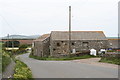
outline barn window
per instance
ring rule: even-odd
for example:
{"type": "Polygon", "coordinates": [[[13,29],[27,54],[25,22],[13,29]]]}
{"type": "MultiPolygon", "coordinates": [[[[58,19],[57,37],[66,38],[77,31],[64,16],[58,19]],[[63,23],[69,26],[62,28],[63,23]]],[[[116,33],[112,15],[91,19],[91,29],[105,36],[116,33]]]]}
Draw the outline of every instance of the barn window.
{"type": "Polygon", "coordinates": [[[57,46],[60,46],[60,43],[57,43],[57,46]]]}
{"type": "Polygon", "coordinates": [[[54,47],[53,51],[57,50],[55,49],[54,47]]]}
{"type": "Polygon", "coordinates": [[[63,43],[65,41],[60,41],[63,43]]]}
{"type": "Polygon", "coordinates": [[[73,43],[72,41],[72,45],[76,45],[73,43]]]}

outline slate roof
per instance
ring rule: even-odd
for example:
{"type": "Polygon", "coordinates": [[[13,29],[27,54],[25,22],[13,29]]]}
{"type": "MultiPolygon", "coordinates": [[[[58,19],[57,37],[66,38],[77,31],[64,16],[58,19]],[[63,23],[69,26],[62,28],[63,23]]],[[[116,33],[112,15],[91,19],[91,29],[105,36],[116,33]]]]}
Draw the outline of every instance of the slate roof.
{"type": "Polygon", "coordinates": [[[51,35],[49,34],[45,34],[41,36],[37,39],[33,41],[42,41],[49,37],[51,35]]]}
{"type": "MultiPolygon", "coordinates": [[[[106,36],[104,35],[103,31],[71,31],[71,40],[107,40],[106,36]]],[[[51,34],[51,39],[54,40],[68,40],[69,38],[69,32],[67,31],[52,31],[51,34]]]]}

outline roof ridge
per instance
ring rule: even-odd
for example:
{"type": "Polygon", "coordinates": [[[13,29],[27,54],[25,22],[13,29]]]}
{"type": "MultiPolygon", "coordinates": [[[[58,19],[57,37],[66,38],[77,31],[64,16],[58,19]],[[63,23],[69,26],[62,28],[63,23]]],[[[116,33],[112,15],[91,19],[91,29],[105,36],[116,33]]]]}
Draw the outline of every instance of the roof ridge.
{"type": "Polygon", "coordinates": [[[33,41],[42,41],[49,37],[51,35],[49,34],[44,34],[42,35],[37,39],[33,41]]]}
{"type": "MultiPolygon", "coordinates": [[[[102,31],[70,31],[73,32],[104,32],[102,31]]],[[[53,32],[70,32],[68,31],[50,31],[53,32]]]]}

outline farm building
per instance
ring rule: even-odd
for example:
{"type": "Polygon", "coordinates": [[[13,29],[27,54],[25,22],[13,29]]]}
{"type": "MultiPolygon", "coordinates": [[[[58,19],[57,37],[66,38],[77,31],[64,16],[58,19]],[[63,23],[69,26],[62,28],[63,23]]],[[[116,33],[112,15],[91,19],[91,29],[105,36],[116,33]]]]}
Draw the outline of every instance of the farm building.
{"type": "MultiPolygon", "coordinates": [[[[34,51],[33,55],[42,57],[45,56],[49,56],[58,57],[62,55],[68,55],[69,51],[69,32],[67,31],[53,31],[49,34],[46,34],[42,36],[36,40],[34,40],[34,48],[33,46],[34,51]]],[[[70,43],[71,49],[71,53],[81,53],[83,51],[87,51],[91,49],[96,49],[97,51],[101,49],[104,49],[109,48],[110,45],[109,44],[108,40],[104,34],[103,31],[71,31],[71,43],[70,41],[71,45],[70,43]]]]}
{"type": "Polygon", "coordinates": [[[49,51],[50,39],[50,35],[49,34],[45,34],[41,36],[40,36],[38,39],[34,40],[33,47],[33,52],[34,54],[32,55],[37,56],[42,56],[40,57],[45,56],[49,56],[50,50],[49,51]]]}

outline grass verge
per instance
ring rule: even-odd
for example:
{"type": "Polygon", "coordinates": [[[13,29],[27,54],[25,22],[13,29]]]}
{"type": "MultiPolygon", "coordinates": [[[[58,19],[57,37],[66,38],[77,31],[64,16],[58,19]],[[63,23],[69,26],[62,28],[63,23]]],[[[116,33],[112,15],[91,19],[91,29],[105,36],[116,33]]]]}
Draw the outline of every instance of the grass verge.
{"type": "Polygon", "coordinates": [[[77,57],[70,57],[58,58],[46,57],[44,57],[34,56],[30,54],[29,57],[32,58],[40,60],[54,60],[59,61],[72,60],[81,59],[94,58],[96,56],[86,55],[85,55],[77,57]]]}
{"type": "Polygon", "coordinates": [[[4,72],[6,67],[10,64],[11,60],[11,58],[8,52],[2,51],[2,72],[4,72]]]}
{"type": "Polygon", "coordinates": [[[99,62],[109,63],[114,64],[120,65],[120,59],[118,58],[113,58],[115,57],[111,58],[101,58],[101,60],[99,62]]]}
{"type": "Polygon", "coordinates": [[[26,64],[18,60],[16,60],[15,72],[13,76],[14,78],[14,80],[33,80],[32,76],[32,72],[31,71],[26,64]]]}
{"type": "Polygon", "coordinates": [[[2,73],[2,58],[0,58],[0,73],[2,73]]]}

